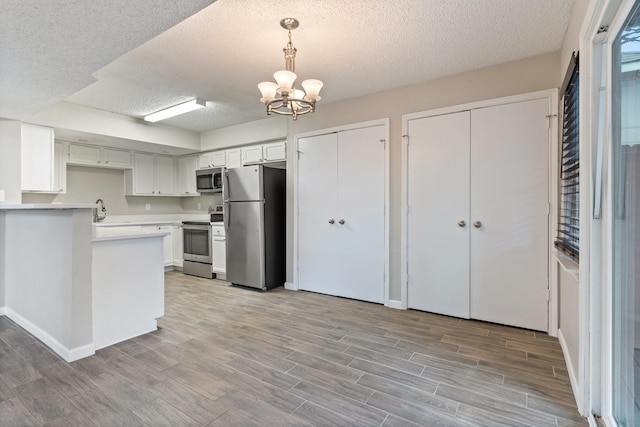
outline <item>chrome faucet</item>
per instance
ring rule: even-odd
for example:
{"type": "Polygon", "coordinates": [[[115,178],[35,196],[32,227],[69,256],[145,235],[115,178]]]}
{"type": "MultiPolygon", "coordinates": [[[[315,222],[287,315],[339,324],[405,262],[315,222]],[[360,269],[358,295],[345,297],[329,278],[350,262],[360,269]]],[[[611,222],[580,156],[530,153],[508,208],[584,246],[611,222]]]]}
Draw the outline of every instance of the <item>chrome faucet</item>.
{"type": "Polygon", "coordinates": [[[106,217],[106,207],[103,200],[99,198],[95,203],[99,206],[96,208],[94,208],[94,214],[93,216],[94,222],[99,222],[103,221],[106,217]]]}

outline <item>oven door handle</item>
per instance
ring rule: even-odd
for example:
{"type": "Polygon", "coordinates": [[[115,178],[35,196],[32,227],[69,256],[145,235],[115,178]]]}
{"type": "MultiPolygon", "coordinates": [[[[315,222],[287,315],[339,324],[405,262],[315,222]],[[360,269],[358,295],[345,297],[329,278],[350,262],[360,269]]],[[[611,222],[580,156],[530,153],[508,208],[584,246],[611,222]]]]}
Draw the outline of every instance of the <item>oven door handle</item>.
{"type": "Polygon", "coordinates": [[[186,230],[209,230],[210,226],[211,225],[207,225],[187,224],[183,224],[183,229],[186,230]]]}

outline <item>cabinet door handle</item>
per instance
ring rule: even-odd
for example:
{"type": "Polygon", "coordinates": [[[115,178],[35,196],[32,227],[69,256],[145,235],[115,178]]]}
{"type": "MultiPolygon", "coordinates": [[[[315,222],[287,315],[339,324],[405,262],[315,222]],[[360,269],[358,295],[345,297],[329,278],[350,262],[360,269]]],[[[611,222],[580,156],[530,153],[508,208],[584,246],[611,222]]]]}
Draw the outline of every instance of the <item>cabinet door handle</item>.
{"type": "Polygon", "coordinates": [[[340,222],[338,223],[342,225],[345,224],[345,220],[343,219],[341,219],[337,222],[340,222]]]}
{"type": "Polygon", "coordinates": [[[480,221],[475,221],[473,224],[474,227],[477,228],[481,228],[482,226],[482,222],[480,221]]]}
{"type": "Polygon", "coordinates": [[[465,220],[462,220],[458,221],[457,225],[460,227],[464,227],[466,226],[466,222],[465,220]]]}
{"type": "Polygon", "coordinates": [[[332,218],[328,220],[329,224],[334,224],[335,222],[336,221],[332,218]]]}

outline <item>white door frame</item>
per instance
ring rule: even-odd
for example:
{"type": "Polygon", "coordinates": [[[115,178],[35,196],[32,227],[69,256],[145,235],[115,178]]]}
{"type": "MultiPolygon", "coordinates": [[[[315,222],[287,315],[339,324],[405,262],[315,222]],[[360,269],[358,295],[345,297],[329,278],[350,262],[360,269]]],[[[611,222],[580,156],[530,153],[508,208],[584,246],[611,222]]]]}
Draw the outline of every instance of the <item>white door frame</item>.
{"type": "Polygon", "coordinates": [[[383,125],[385,130],[384,159],[384,246],[384,305],[389,307],[390,293],[389,285],[390,269],[390,217],[389,213],[390,209],[389,205],[390,201],[389,192],[390,180],[389,165],[390,161],[389,148],[390,144],[389,133],[389,118],[385,118],[375,120],[350,124],[341,126],[317,130],[294,135],[294,146],[295,154],[292,159],[294,179],[293,207],[293,284],[285,283],[285,288],[291,290],[299,290],[299,276],[298,229],[299,225],[298,220],[298,214],[299,210],[298,201],[298,170],[299,152],[298,140],[302,138],[317,136],[330,133],[335,133],[343,131],[383,125]]]}
{"type": "Polygon", "coordinates": [[[452,106],[443,108],[402,115],[402,129],[401,198],[401,297],[400,305],[402,309],[408,309],[408,221],[407,217],[409,212],[408,199],[408,146],[410,142],[408,132],[408,122],[412,120],[464,111],[538,99],[547,99],[549,103],[549,171],[550,175],[549,184],[549,225],[548,236],[550,245],[548,253],[549,291],[548,318],[548,333],[552,336],[557,336],[558,326],[558,288],[556,266],[552,259],[551,245],[555,237],[557,225],[555,219],[555,212],[557,212],[557,181],[558,119],[558,89],[550,89],[540,91],[452,106]]]}

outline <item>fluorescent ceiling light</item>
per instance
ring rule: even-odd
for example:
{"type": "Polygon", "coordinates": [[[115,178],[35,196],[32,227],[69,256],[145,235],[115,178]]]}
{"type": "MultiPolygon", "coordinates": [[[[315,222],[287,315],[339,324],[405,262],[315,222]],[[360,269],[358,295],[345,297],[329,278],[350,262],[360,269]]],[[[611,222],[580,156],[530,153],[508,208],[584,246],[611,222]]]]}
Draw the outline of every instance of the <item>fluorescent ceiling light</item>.
{"type": "Polygon", "coordinates": [[[144,117],[144,120],[150,122],[155,122],[179,115],[198,109],[206,107],[206,101],[201,99],[196,98],[192,100],[170,107],[148,115],[144,117]]]}

